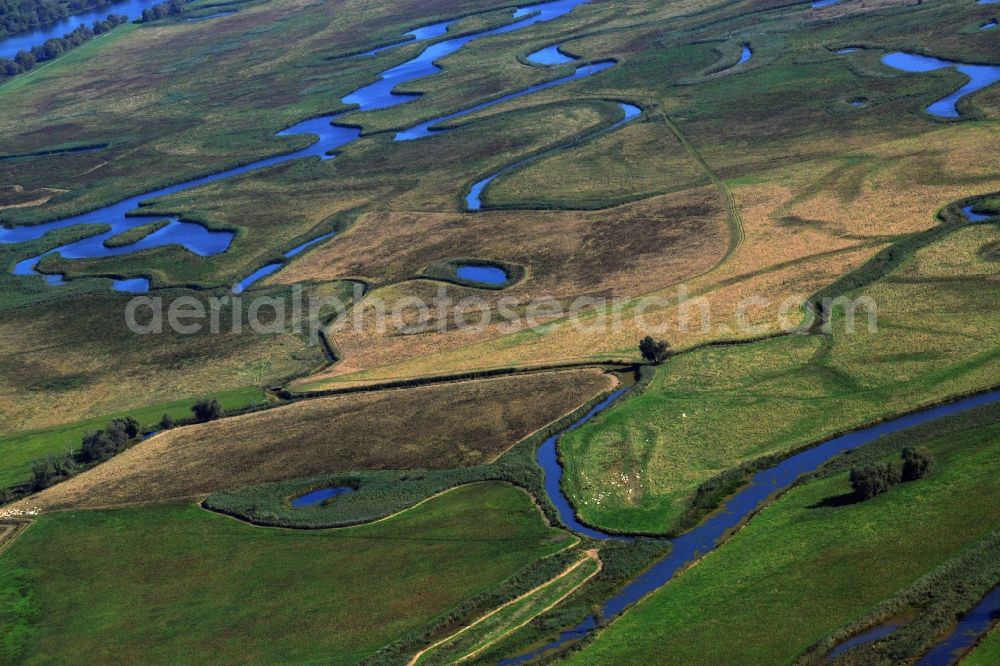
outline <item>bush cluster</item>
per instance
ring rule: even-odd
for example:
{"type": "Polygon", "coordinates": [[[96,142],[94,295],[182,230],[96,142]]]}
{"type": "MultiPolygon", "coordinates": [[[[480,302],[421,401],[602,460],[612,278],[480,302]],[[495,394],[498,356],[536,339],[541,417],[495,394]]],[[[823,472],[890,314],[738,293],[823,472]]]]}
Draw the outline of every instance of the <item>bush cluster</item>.
{"type": "Polygon", "coordinates": [[[185,0],[169,0],[142,11],[141,22],[146,23],[161,19],[168,16],[181,14],[184,10],[185,4],[185,0]]]}
{"type": "MultiPolygon", "coordinates": [[[[192,411],[197,422],[205,422],[217,419],[221,417],[223,413],[220,403],[217,399],[198,400],[192,407],[192,411]]],[[[166,414],[165,419],[170,418],[166,414]]]]}
{"type": "MultiPolygon", "coordinates": [[[[115,418],[103,429],[88,434],[83,437],[80,450],[75,453],[70,453],[60,456],[51,456],[35,462],[32,467],[31,491],[36,492],[69,478],[76,474],[79,470],[108,459],[125,449],[141,434],[141,425],[132,417],[115,418]]],[[[7,490],[8,499],[12,494],[7,490]]]]}
{"type": "Polygon", "coordinates": [[[934,460],[933,455],[928,448],[907,447],[902,452],[902,468],[891,462],[880,464],[869,464],[859,467],[852,468],[850,474],[850,481],[856,495],[863,500],[869,500],[891,488],[901,482],[910,482],[926,477],[933,468],[934,460]]]}
{"type": "Polygon", "coordinates": [[[128,17],[123,15],[110,14],[104,21],[96,21],[90,26],[82,25],[60,38],[52,38],[28,51],[22,50],[18,52],[13,60],[0,57],[0,77],[9,77],[29,71],[35,67],[38,63],[54,59],[73,48],[128,21],[128,17]]]}

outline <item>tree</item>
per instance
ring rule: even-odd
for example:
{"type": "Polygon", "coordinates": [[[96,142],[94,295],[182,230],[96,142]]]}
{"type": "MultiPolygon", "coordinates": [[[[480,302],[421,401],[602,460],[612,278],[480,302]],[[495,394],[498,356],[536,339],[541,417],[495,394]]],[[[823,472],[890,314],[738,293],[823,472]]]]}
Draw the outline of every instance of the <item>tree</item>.
{"type": "Polygon", "coordinates": [[[196,419],[200,422],[207,422],[219,418],[222,414],[222,409],[217,399],[201,400],[193,405],[192,410],[196,419]]]}
{"type": "Polygon", "coordinates": [[[670,347],[668,342],[664,340],[654,340],[651,336],[647,336],[640,341],[639,348],[642,356],[646,361],[657,364],[662,363],[666,358],[669,352],[670,347]]]}
{"type": "Polygon", "coordinates": [[[934,464],[934,459],[933,455],[929,449],[922,447],[918,448],[908,447],[902,451],[903,462],[901,476],[902,481],[907,482],[921,479],[929,475],[933,468],[934,464]]]}
{"type": "Polygon", "coordinates": [[[37,59],[34,54],[28,51],[20,50],[15,57],[15,62],[20,66],[22,71],[27,71],[33,68],[37,62],[37,59]]]}
{"type": "Polygon", "coordinates": [[[97,462],[105,460],[121,451],[141,433],[141,425],[132,417],[113,419],[106,428],[86,435],[83,439],[81,449],[81,459],[85,462],[97,462]]]}
{"type": "Polygon", "coordinates": [[[898,468],[890,462],[882,465],[866,465],[860,468],[852,468],[850,475],[850,481],[856,495],[863,500],[868,500],[888,490],[900,480],[900,473],[898,468]]]}
{"type": "Polygon", "coordinates": [[[160,421],[160,428],[164,430],[170,429],[175,427],[175,421],[171,415],[165,413],[162,417],[160,421]]]}
{"type": "Polygon", "coordinates": [[[32,466],[32,490],[39,491],[59,481],[72,476],[75,472],[75,463],[71,454],[63,456],[51,456],[35,462],[32,466]]]}
{"type": "Polygon", "coordinates": [[[22,72],[22,68],[17,62],[6,59],[0,59],[0,74],[7,77],[14,76],[22,72]]]}
{"type": "Polygon", "coordinates": [[[141,426],[137,420],[130,416],[127,417],[114,419],[108,426],[122,433],[127,441],[138,437],[141,432],[141,426]]]}

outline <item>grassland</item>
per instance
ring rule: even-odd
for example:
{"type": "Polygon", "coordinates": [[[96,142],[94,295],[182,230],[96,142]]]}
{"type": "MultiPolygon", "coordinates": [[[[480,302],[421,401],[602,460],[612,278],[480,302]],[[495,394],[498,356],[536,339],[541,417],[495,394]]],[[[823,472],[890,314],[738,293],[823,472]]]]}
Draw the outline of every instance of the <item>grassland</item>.
{"type": "MultiPolygon", "coordinates": [[[[327,368],[319,351],[292,334],[139,338],[121,326],[125,297],[106,293],[109,277],[148,276],[163,295],[212,294],[313,236],[339,232],[272,277],[257,293],[288,297],[290,284],[344,294],[351,279],[371,287],[356,310],[439,294],[433,268],[458,256],[522,266],[521,281],[499,292],[446,284],[448,296],[481,296],[491,312],[503,296],[599,297],[663,299],[645,318],[679,350],[646,390],[562,442],[568,489],[585,520],[600,526],[662,532],[676,528],[700,483],[749,460],[792,450],[838,431],[997,383],[997,228],[971,227],[929,247],[862,292],[880,304],[879,332],[846,335],[839,315],[833,333],[701,349],[706,342],[764,337],[776,332],[782,301],[812,296],[899,240],[939,225],[938,210],[977,195],[993,211],[1000,186],[1000,85],[962,101],[962,122],[939,122],[921,110],[962,83],[955,71],[908,75],[879,64],[883,52],[901,49],[972,62],[994,57],[1000,33],[969,31],[992,8],[939,0],[862,12],[856,1],[820,13],[786,0],[598,0],[550,24],[477,42],[442,61],[443,73],[409,86],[424,95],[409,105],[343,117],[365,131],[333,161],[303,160],[163,198],[148,209],[236,232],[232,250],[207,260],[171,247],[97,262],[47,256],[41,268],[83,279],[55,291],[33,277],[0,276],[0,481],[23,478],[31,458],[66,450],[107,415],[132,414],[145,423],[188,409],[188,396],[219,395],[232,407],[261,400],[261,389],[300,377],[295,390],[324,389],[479,370],[637,357],[640,323],[581,331],[555,316],[544,331],[473,329],[397,336],[371,327],[331,333],[341,359],[327,368]],[[451,123],[452,131],[421,142],[396,143],[391,131],[569,72],[528,65],[523,55],[556,42],[583,60],[614,58],[617,66],[598,76],[501,105],[451,123]],[[483,213],[463,213],[467,187],[491,172],[530,156],[540,157],[489,186],[483,213]],[[711,306],[711,327],[685,327],[677,286],[711,306]],[[618,100],[642,105],[644,118],[613,132],[588,138],[618,118],[618,100]],[[752,331],[735,329],[737,305],[748,296],[770,300],[747,315],[752,331]],[[754,48],[752,61],[726,71],[744,42],[754,48]]],[[[163,434],[32,500],[47,513],[1,558],[2,648],[30,660],[168,661],[179,653],[260,663],[330,657],[355,661],[396,640],[424,647],[477,615],[448,612],[567,543],[542,524],[524,494],[496,484],[464,486],[377,525],[313,534],[257,529],[185,505],[91,511],[78,508],[176,499],[276,480],[294,490],[363,469],[391,485],[420,467],[441,483],[493,460],[526,435],[608,388],[608,378],[586,370],[329,397],[163,434]]],[[[218,21],[127,26],[0,88],[0,223],[30,224],[101,206],[144,191],[303,147],[308,138],[276,138],[273,133],[305,118],[347,110],[340,98],[423,48],[411,45],[370,58],[349,57],[432,21],[464,15],[451,34],[508,21],[510,11],[479,1],[269,0],[218,21]]],[[[614,624],[580,659],[698,662],[784,662],[953,556],[998,524],[996,470],[1000,433],[994,428],[933,443],[942,465],[934,476],[862,505],[825,506],[847,488],[843,473],[794,490],[720,550],[614,624]]],[[[569,603],[540,614],[559,589],[545,588],[457,637],[488,662],[573,624],[647,560],[654,546],[641,542],[622,549],[569,603]]],[[[28,244],[0,247],[0,268],[46,251],[81,230],[67,230],[28,244]]]]}
{"type": "MultiPolygon", "coordinates": [[[[306,323],[299,334],[291,325],[279,332],[256,334],[247,324],[247,309],[234,310],[231,301],[224,301],[219,311],[220,330],[214,335],[207,320],[199,333],[188,335],[172,330],[164,314],[162,333],[139,334],[130,329],[125,316],[130,296],[108,292],[108,283],[51,288],[36,278],[0,277],[5,299],[24,298],[24,303],[0,304],[0,432],[7,434],[35,431],[87,420],[99,414],[113,414],[203,395],[241,391],[251,394],[316,369],[325,362],[321,347],[309,344],[306,323]],[[41,283],[22,292],[19,287],[30,279],[41,283]],[[238,316],[245,325],[240,329],[230,325],[238,316]]],[[[337,294],[350,302],[350,284],[323,284],[306,290],[303,297],[337,294]]],[[[283,288],[269,293],[291,314],[293,291],[283,288]]],[[[166,314],[173,297],[193,295],[189,291],[159,292],[166,314]]],[[[140,307],[135,319],[144,324],[153,317],[149,310],[140,307]]],[[[210,312],[208,297],[224,295],[199,293],[194,296],[210,312]]],[[[260,320],[269,323],[274,310],[262,309],[260,320]]]]}
{"type": "Polygon", "coordinates": [[[985,637],[977,647],[967,656],[962,661],[963,666],[986,666],[997,663],[1000,659],[1000,631],[994,629],[989,635],[985,637]]]}
{"type": "Polygon", "coordinates": [[[835,433],[952,396],[991,387],[996,383],[998,352],[994,314],[1000,290],[988,277],[996,273],[996,264],[982,259],[977,250],[997,237],[995,226],[966,228],[925,249],[880,282],[855,295],[869,297],[878,307],[877,328],[872,332],[862,318],[851,333],[844,318],[839,319],[831,336],[788,336],[749,345],[712,347],[674,357],[662,368],[649,388],[561,440],[561,450],[567,466],[565,484],[582,517],[593,524],[628,530],[669,531],[675,528],[690,496],[700,484],[724,470],[765,455],[791,451],[835,433]]]}
{"type": "Polygon", "coordinates": [[[62,513],[40,517],[4,555],[0,584],[3,656],[30,664],[49,659],[67,662],[138,660],[148,663],[172,663],[179,654],[197,654],[202,660],[265,663],[281,660],[353,663],[400,636],[440,616],[469,597],[494,587],[540,558],[564,548],[569,542],[564,532],[547,527],[527,494],[502,483],[461,488],[378,525],[321,532],[295,532],[256,528],[182,504],[140,509],[62,513]]]}
{"type": "Polygon", "coordinates": [[[599,572],[600,561],[595,552],[589,552],[554,579],[516,599],[498,608],[455,633],[414,656],[409,664],[449,664],[468,660],[539,615],[557,604],[599,572]]]}
{"type": "Polygon", "coordinates": [[[643,658],[694,664],[746,662],[759,663],[787,663],[813,642],[967,548],[1000,525],[997,498],[1000,488],[991,470],[1000,455],[1000,426],[993,425],[936,439],[930,443],[938,461],[938,470],[922,481],[901,485],[872,501],[844,505],[832,500],[850,491],[846,472],[795,488],[763,512],[720,548],[617,620],[569,663],[610,663],[643,658]]]}
{"type": "Polygon", "coordinates": [[[246,415],[167,431],[125,452],[109,462],[26,500],[24,504],[41,508],[96,507],[191,496],[260,483],[357,470],[447,469],[485,464],[534,431],[559,418],[611,387],[612,379],[597,370],[579,370],[319,398],[246,415]]]}
{"type": "MultiPolygon", "coordinates": [[[[106,415],[55,427],[0,437],[0,488],[22,483],[29,478],[32,463],[49,455],[56,455],[77,450],[84,435],[105,427],[112,418],[128,416],[135,418],[147,430],[155,429],[164,415],[168,415],[176,421],[192,418],[191,408],[197,397],[167,403],[150,405],[137,409],[106,415]]],[[[224,410],[237,410],[265,404],[267,399],[263,391],[255,387],[213,394],[224,410]]]]}
{"type": "MultiPolygon", "coordinates": [[[[969,104],[978,121],[942,125],[918,112],[957,81],[957,75],[908,76],[879,65],[879,49],[920,48],[948,57],[975,59],[997,36],[952,34],[951,25],[976,19],[984,8],[937,2],[829,21],[815,20],[798,6],[689,0],[675,3],[633,2],[625,13],[609,2],[590,3],[556,22],[478,42],[444,60],[444,73],[413,85],[425,96],[403,107],[345,117],[364,126],[366,135],[333,161],[306,160],[169,197],[154,208],[238,232],[232,251],[206,261],[171,248],[105,261],[46,259],[45,268],[80,275],[152,276],[155,284],[227,284],[322,231],[346,231],[272,278],[281,283],[360,277],[376,286],[371,295],[393,304],[434,291],[437,285],[407,281],[435,262],[461,255],[521,264],[529,269],[518,293],[552,293],[568,302],[580,295],[661,296],[682,278],[721,311],[751,293],[778,302],[800,291],[815,291],[868,259],[894,235],[928,228],[935,210],[961,197],[1000,190],[995,156],[996,128],[988,119],[994,91],[979,93],[969,104]],[[614,57],[619,65],[599,76],[502,105],[461,120],[453,132],[408,145],[392,142],[389,130],[544,80],[563,72],[526,65],[519,56],[555,41],[585,59],[614,57]],[[616,99],[640,103],[646,118],[598,139],[563,148],[498,182],[487,191],[487,202],[502,208],[595,208],[643,200],[601,213],[495,211],[474,216],[458,212],[467,185],[498,168],[604,126],[617,115],[616,99]],[[724,255],[723,205],[728,191],[736,199],[746,238],[723,266],[703,276],[724,255]],[[738,72],[691,82],[744,40],[753,45],[755,57],[738,72]],[[847,42],[871,47],[850,57],[832,53],[847,42]],[[845,102],[860,94],[873,101],[862,113],[845,102]],[[720,177],[726,192],[710,191],[708,170],[720,177]]],[[[3,210],[5,221],[24,224],[86,209],[153,187],[301,146],[304,139],[274,139],[273,132],[305,117],[342,110],[339,97],[420,49],[412,45],[368,59],[341,57],[390,40],[418,23],[487,8],[481,3],[404,3],[387,10],[344,1],[335,15],[294,0],[275,0],[208,24],[160,24],[121,31],[111,49],[85,48],[0,89],[0,96],[14,109],[0,154],[23,156],[43,148],[109,144],[99,151],[0,160],[4,180],[26,192],[64,192],[38,205],[3,210]]],[[[308,388],[556,361],[634,357],[639,327],[585,333],[560,325],[539,334],[488,328],[471,334],[389,337],[370,329],[336,338],[344,353],[342,362],[300,385],[308,388]]],[[[734,334],[679,330],[672,304],[651,313],[678,348],[734,334]]],[[[503,19],[500,11],[460,20],[455,33],[503,19]]],[[[184,391],[190,394],[235,388],[222,381],[184,391]]],[[[92,339],[107,340],[106,324],[87,322],[92,339]]],[[[761,309],[754,323],[774,323],[774,311],[761,309]]],[[[22,420],[11,428],[34,429],[45,423],[22,420]]],[[[154,389],[146,403],[169,399],[154,389]]],[[[19,409],[39,408],[41,395],[19,409]]],[[[18,281],[18,294],[29,287],[29,278],[18,281]]]]}

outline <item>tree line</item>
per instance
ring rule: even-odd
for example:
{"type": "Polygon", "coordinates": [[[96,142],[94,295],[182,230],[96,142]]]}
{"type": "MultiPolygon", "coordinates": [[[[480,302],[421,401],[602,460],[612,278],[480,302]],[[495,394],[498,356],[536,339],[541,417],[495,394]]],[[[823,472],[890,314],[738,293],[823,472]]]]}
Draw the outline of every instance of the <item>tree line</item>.
{"type": "Polygon", "coordinates": [[[112,5],[116,0],[72,0],[68,3],[64,0],[0,0],[0,39],[39,28],[76,14],[112,5]]]}
{"type": "MultiPolygon", "coordinates": [[[[32,466],[31,480],[27,484],[11,488],[0,488],[0,506],[68,479],[85,470],[118,454],[138,441],[144,430],[135,418],[128,416],[111,420],[104,428],[84,435],[79,449],[62,455],[53,455],[37,461],[32,466]]],[[[191,408],[193,422],[206,422],[222,417],[225,413],[217,399],[204,399],[196,402],[191,408]]],[[[179,425],[166,413],[159,423],[159,429],[168,429],[179,425]]]]}
{"type": "Polygon", "coordinates": [[[8,77],[27,72],[34,68],[38,63],[51,60],[97,36],[111,30],[115,27],[128,21],[128,17],[123,15],[110,14],[105,20],[95,22],[90,26],[82,25],[60,38],[52,38],[28,51],[23,49],[17,53],[14,59],[0,58],[0,77],[8,77]]]}

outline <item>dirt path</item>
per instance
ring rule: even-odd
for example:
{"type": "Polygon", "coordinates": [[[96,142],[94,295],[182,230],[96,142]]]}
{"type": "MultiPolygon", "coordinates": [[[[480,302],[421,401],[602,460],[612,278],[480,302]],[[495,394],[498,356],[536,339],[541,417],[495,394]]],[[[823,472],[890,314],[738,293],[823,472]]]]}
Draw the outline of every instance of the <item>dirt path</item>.
{"type": "Polygon", "coordinates": [[[461,657],[454,663],[459,663],[475,656],[492,645],[529,623],[535,618],[556,606],[600,572],[602,568],[602,563],[595,548],[585,551],[584,556],[571,565],[557,576],[516,597],[492,610],[466,626],[416,653],[408,662],[406,666],[415,666],[421,657],[428,652],[467,631],[506,608],[548,587],[571,573],[589,560],[597,560],[598,568],[589,576],[550,604],[519,624],[498,635],[481,647],[461,657]]]}
{"type": "Polygon", "coordinates": [[[0,523],[0,554],[1,556],[32,523],[26,520],[24,521],[16,521],[0,523]]]}

